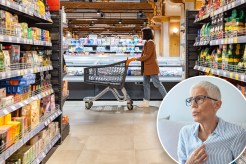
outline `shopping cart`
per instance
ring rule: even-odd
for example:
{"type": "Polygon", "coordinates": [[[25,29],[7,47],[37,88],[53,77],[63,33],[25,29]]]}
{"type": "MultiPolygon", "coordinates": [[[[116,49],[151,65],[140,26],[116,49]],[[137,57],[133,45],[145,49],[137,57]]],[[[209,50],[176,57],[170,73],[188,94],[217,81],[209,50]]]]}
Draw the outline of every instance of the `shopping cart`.
{"type": "Polygon", "coordinates": [[[127,101],[127,108],[130,110],[134,109],[133,108],[133,101],[132,101],[127,93],[126,89],[124,88],[125,80],[129,63],[135,59],[128,59],[130,60],[126,60],[112,64],[107,65],[95,66],[84,68],[84,82],[89,84],[102,85],[107,86],[104,90],[94,97],[85,97],[83,100],[85,101],[85,105],[86,109],[90,109],[92,106],[94,101],[98,99],[109,91],[111,91],[115,97],[119,102],[122,102],[127,101]],[[118,91],[120,89],[123,95],[121,95],[118,91]]]}

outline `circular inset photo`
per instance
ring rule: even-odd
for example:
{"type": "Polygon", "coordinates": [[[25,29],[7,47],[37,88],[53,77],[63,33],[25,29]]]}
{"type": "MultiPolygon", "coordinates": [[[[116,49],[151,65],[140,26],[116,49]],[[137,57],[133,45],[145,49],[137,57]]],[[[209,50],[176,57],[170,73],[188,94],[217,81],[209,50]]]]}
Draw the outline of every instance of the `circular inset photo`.
{"type": "Polygon", "coordinates": [[[157,128],[159,139],[164,149],[173,160],[181,164],[189,163],[190,164],[198,163],[211,164],[220,163],[227,164],[235,160],[244,151],[246,144],[246,100],[242,93],[237,88],[227,81],[220,78],[209,76],[197,76],[183,81],[171,89],[163,100],[160,106],[157,118],[157,128]]]}

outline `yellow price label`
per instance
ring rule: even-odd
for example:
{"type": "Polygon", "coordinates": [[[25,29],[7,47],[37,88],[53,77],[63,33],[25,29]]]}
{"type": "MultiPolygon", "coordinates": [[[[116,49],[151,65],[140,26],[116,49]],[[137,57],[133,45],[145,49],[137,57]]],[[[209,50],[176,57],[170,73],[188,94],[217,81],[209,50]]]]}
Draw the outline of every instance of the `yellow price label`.
{"type": "Polygon", "coordinates": [[[212,68],[206,68],[205,71],[207,73],[209,73],[211,69],[212,68]]]}
{"type": "Polygon", "coordinates": [[[239,80],[239,76],[237,72],[235,75],[235,79],[238,80],[239,80]]]}
{"type": "Polygon", "coordinates": [[[233,43],[238,43],[238,37],[234,37],[233,39],[233,43]]]}
{"type": "Polygon", "coordinates": [[[233,78],[233,73],[231,71],[229,77],[232,78],[233,78]]]}
{"type": "Polygon", "coordinates": [[[224,39],[224,43],[227,44],[228,44],[228,39],[224,39]]]}
{"type": "Polygon", "coordinates": [[[20,70],[20,75],[24,75],[24,70],[20,70]]]}
{"type": "Polygon", "coordinates": [[[35,72],[33,73],[37,73],[38,72],[36,66],[33,71],[35,72]]]}

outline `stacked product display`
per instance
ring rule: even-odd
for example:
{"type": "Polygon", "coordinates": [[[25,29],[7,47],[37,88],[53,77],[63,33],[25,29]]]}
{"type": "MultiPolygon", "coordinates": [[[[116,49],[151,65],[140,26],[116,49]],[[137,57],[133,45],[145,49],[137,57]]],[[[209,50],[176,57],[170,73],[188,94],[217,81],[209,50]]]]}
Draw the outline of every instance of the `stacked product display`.
{"type": "Polygon", "coordinates": [[[62,121],[58,119],[61,114],[60,106],[55,104],[55,94],[52,86],[54,78],[49,71],[53,69],[52,62],[53,53],[51,49],[52,43],[51,44],[50,30],[39,24],[52,22],[48,9],[41,0],[20,0],[16,1],[8,0],[2,0],[0,3],[0,16],[1,20],[0,27],[0,138],[1,142],[0,149],[0,163],[40,163],[61,137],[60,129],[61,127],[59,123],[52,123],[53,120],[62,121]]]}
{"type": "Polygon", "coordinates": [[[25,164],[32,163],[35,159],[39,157],[39,156],[52,141],[53,139],[54,141],[55,137],[59,135],[59,131],[58,122],[53,122],[49,124],[47,128],[41,131],[36,135],[33,137],[24,145],[8,159],[6,160],[6,164],[14,164],[12,163],[19,164],[25,164]]]}
{"type": "Polygon", "coordinates": [[[78,40],[70,40],[69,47],[70,45],[69,51],[65,54],[68,55],[118,55],[139,56],[141,53],[141,49],[143,46],[143,41],[137,37],[125,39],[121,39],[113,37],[99,38],[96,37],[98,36],[93,35],[94,37],[85,38],[81,38],[78,40]]]}
{"type": "MultiPolygon", "coordinates": [[[[225,78],[233,84],[237,86],[246,97],[245,87],[246,87],[245,81],[246,82],[245,74],[246,72],[246,50],[245,46],[246,40],[246,27],[245,4],[246,2],[242,1],[206,1],[206,2],[197,15],[200,19],[196,19],[194,22],[193,27],[197,27],[197,38],[194,45],[200,47],[198,54],[197,61],[195,65],[193,65],[194,69],[204,72],[208,74],[211,74],[225,78]],[[204,14],[208,13],[211,16],[205,19],[204,18],[204,14]],[[204,43],[206,36],[209,36],[209,42],[204,43]]],[[[186,52],[189,54],[192,52],[186,52]]]]}
{"type": "Polygon", "coordinates": [[[19,22],[19,20],[18,15],[14,14],[12,14],[9,12],[4,10],[0,10],[0,17],[1,21],[0,28],[0,34],[2,35],[13,36],[19,39],[21,38],[26,39],[30,39],[34,41],[43,41],[50,42],[50,38],[49,31],[35,27],[28,27],[28,23],[24,22],[19,22]]]}

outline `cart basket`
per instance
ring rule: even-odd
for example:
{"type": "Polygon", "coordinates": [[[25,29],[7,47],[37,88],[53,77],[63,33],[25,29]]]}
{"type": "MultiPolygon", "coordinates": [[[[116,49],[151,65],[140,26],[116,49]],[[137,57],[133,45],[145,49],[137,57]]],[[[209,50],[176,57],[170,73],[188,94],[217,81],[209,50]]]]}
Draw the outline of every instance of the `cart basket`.
{"type": "Polygon", "coordinates": [[[128,66],[127,64],[127,60],[125,60],[123,61],[107,65],[93,66],[85,68],[84,69],[84,82],[90,84],[100,85],[109,86],[116,89],[122,89],[124,86],[125,80],[127,73],[128,66]]]}

